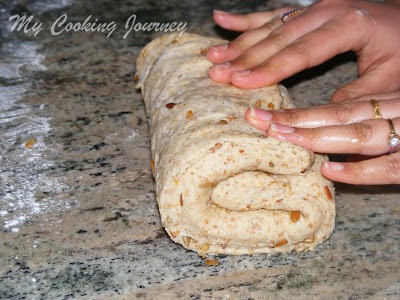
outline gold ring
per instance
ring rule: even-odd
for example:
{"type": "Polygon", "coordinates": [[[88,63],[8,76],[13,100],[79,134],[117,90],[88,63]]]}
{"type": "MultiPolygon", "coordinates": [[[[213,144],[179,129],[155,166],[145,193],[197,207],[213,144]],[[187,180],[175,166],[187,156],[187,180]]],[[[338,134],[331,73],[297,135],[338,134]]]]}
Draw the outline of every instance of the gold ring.
{"type": "Polygon", "coordinates": [[[374,99],[371,99],[370,102],[371,103],[373,107],[373,111],[374,117],[375,119],[379,119],[383,117],[382,116],[380,112],[380,109],[378,101],[374,99]]]}
{"type": "Polygon", "coordinates": [[[289,19],[290,18],[300,13],[301,11],[301,9],[294,9],[294,10],[287,12],[282,15],[281,20],[284,23],[286,23],[289,19]]]}
{"type": "Polygon", "coordinates": [[[389,146],[394,150],[398,145],[399,147],[400,141],[400,136],[397,134],[396,134],[393,123],[391,119],[388,119],[389,124],[390,128],[390,132],[388,142],[389,142],[389,146]]]}

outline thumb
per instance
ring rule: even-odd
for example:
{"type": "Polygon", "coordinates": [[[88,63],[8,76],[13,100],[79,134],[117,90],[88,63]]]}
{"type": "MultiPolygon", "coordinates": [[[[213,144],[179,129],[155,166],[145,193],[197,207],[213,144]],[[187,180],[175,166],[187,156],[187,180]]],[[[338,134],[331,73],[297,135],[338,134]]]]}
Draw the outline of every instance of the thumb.
{"type": "Polygon", "coordinates": [[[362,95],[384,93],[392,92],[398,90],[400,87],[400,81],[397,79],[400,78],[400,70],[396,69],[397,64],[391,60],[372,68],[368,69],[357,79],[341,87],[335,91],[331,98],[331,102],[339,102],[348,99],[352,99],[358,97],[362,95]]]}

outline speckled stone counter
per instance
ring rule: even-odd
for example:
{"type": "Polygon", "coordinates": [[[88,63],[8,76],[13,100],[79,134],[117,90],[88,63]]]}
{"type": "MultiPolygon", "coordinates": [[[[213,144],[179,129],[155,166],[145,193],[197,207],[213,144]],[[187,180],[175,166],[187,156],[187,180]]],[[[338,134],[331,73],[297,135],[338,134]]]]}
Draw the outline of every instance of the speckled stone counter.
{"type": "MultiPolygon", "coordinates": [[[[284,1],[140,1],[60,1],[59,6],[50,1],[5,1],[2,22],[8,23],[7,16],[24,12],[43,22],[43,29],[36,37],[32,33],[10,32],[10,24],[2,29],[1,87],[0,126],[1,153],[0,180],[0,299],[400,299],[400,209],[400,186],[362,187],[337,185],[337,211],[336,230],[328,241],[318,247],[316,252],[250,256],[219,256],[214,258],[220,263],[216,266],[207,266],[202,258],[172,242],[162,229],[155,200],[153,180],[150,173],[149,133],[142,100],[134,85],[135,60],[141,48],[153,38],[154,32],[136,31],[123,39],[125,21],[134,13],[141,22],[188,22],[188,31],[206,35],[230,38],[235,36],[214,26],[211,15],[213,9],[247,12],[279,7],[284,1]],[[90,14],[103,22],[115,21],[118,27],[109,38],[103,32],[66,32],[53,36],[49,30],[54,20],[66,13],[70,22],[83,22],[90,14]],[[37,53],[39,62],[24,57],[33,51],[37,53]],[[18,76],[7,76],[16,70],[8,66],[18,66],[18,76]],[[14,45],[24,45],[24,55],[15,55],[21,48],[14,45]],[[9,100],[19,93],[18,102],[9,100]]],[[[342,55],[334,60],[285,81],[299,107],[328,102],[334,89],[356,76],[356,67],[352,55],[342,55]]]]}

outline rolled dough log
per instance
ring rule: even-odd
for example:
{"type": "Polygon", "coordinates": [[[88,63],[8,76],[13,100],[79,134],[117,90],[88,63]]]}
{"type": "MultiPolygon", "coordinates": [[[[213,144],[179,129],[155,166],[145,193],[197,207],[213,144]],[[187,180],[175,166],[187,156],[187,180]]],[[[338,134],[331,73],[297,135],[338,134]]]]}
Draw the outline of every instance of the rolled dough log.
{"type": "Polygon", "coordinates": [[[154,40],[143,49],[137,61],[138,88],[141,88],[150,125],[151,137],[152,169],[155,179],[157,200],[163,225],[173,241],[201,254],[236,254],[269,253],[310,250],[329,237],[334,228],[335,209],[333,184],[321,175],[320,166],[325,158],[290,143],[267,137],[265,133],[249,125],[244,118],[245,111],[250,105],[267,109],[280,109],[293,107],[285,89],[277,85],[251,90],[239,89],[233,86],[214,83],[208,76],[208,68],[212,65],[205,57],[206,49],[212,45],[224,43],[226,41],[189,34],[181,35],[166,35],[154,40]]]}

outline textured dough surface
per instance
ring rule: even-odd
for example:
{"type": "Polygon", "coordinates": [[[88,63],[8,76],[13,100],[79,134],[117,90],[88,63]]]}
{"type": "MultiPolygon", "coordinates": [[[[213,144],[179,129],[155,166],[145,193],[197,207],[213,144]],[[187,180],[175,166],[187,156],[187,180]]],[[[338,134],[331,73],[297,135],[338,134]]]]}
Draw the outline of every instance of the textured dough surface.
{"type": "Polygon", "coordinates": [[[201,254],[236,254],[269,253],[310,250],[329,237],[334,228],[335,209],[333,184],[321,175],[320,166],[326,157],[311,152],[295,145],[268,137],[262,132],[249,125],[244,118],[245,111],[250,105],[268,109],[280,109],[293,107],[285,89],[278,85],[252,90],[246,90],[216,83],[208,78],[208,68],[212,65],[204,56],[206,48],[226,41],[190,34],[166,35],[154,40],[143,49],[137,61],[138,86],[142,92],[149,121],[151,134],[152,169],[156,185],[156,195],[163,226],[174,241],[201,254]]]}

